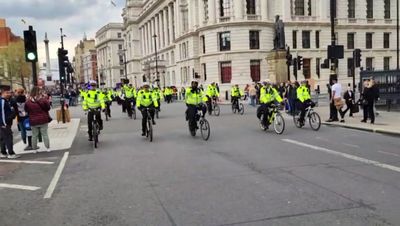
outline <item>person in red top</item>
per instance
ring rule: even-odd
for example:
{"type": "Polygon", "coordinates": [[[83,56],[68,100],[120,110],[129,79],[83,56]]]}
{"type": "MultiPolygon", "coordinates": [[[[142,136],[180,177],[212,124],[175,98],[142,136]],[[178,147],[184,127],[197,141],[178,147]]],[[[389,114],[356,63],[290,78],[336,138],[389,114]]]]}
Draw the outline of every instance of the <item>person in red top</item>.
{"type": "Polygon", "coordinates": [[[50,152],[50,144],[48,134],[48,124],[51,120],[49,115],[50,105],[47,98],[41,92],[40,87],[34,87],[31,91],[30,96],[25,105],[25,108],[28,113],[31,127],[32,129],[32,146],[33,150],[37,150],[37,145],[39,133],[40,133],[43,139],[47,152],[50,152]]]}

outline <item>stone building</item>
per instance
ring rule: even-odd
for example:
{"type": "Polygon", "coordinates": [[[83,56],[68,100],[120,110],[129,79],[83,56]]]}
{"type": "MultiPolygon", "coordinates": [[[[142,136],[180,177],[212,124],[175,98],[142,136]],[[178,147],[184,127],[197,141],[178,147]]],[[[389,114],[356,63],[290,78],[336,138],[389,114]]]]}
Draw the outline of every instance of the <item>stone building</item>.
{"type": "MultiPolygon", "coordinates": [[[[301,55],[304,60],[303,67],[298,73],[298,80],[309,79],[314,89],[319,85],[323,90],[329,78],[329,70],[321,69],[320,65],[327,56],[327,47],[331,42],[330,19],[330,0],[164,0],[127,0],[123,11],[125,42],[127,51],[128,75],[131,79],[153,81],[159,78],[161,85],[187,86],[194,77],[199,77],[206,85],[212,81],[218,82],[223,90],[229,89],[232,84],[243,85],[268,78],[266,56],[273,48],[274,26],[275,15],[279,15],[285,24],[286,42],[294,56],[301,55]]],[[[352,64],[352,53],[355,48],[362,49],[362,69],[374,70],[393,69],[396,64],[396,2],[392,0],[337,0],[336,40],[338,45],[344,45],[345,57],[339,61],[338,75],[342,84],[350,83],[352,74],[358,75],[358,68],[355,72],[349,69],[352,64]]],[[[292,75],[291,80],[295,80],[292,67],[292,75]]]]}
{"type": "Polygon", "coordinates": [[[83,60],[84,55],[90,55],[90,51],[92,50],[96,51],[95,44],[95,39],[91,39],[87,40],[86,35],[85,36],[79,43],[75,48],[75,52],[74,56],[73,61],[75,76],[78,80],[77,82],[84,83],[84,82],[88,82],[86,77],[84,75],[84,62],[83,64],[84,58],[83,60]]]}

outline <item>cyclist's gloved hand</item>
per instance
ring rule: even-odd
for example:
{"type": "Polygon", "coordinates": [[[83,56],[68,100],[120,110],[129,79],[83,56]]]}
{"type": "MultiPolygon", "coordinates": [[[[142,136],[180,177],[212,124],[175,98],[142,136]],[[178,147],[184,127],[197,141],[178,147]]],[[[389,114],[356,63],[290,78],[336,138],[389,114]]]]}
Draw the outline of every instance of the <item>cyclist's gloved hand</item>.
{"type": "Polygon", "coordinates": [[[102,109],[102,112],[105,112],[106,110],[107,109],[102,109]]]}

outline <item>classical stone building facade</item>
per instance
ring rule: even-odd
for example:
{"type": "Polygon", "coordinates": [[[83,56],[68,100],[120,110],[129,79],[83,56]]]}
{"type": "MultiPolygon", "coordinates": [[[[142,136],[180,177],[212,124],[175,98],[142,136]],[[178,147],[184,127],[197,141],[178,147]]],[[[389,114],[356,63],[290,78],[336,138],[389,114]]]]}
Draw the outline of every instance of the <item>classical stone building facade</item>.
{"type": "MultiPolygon", "coordinates": [[[[198,76],[206,84],[214,81],[220,84],[222,89],[228,89],[233,84],[237,83],[242,85],[268,78],[266,56],[273,49],[274,26],[275,16],[279,15],[285,24],[286,42],[294,56],[299,55],[303,56],[304,62],[303,68],[298,73],[298,80],[309,79],[315,89],[319,85],[323,90],[329,78],[329,70],[321,69],[320,65],[327,56],[327,46],[331,43],[330,20],[330,7],[329,0],[168,0],[127,0],[123,13],[124,23],[125,43],[127,47],[128,75],[131,79],[153,81],[159,78],[162,86],[166,85],[187,86],[193,78],[198,76]],[[155,56],[157,51],[157,71],[155,56]]],[[[345,45],[345,58],[339,61],[338,72],[340,81],[344,84],[350,82],[353,71],[348,69],[352,62],[352,53],[355,47],[362,49],[362,68],[372,70],[393,69],[396,62],[396,4],[394,0],[337,0],[336,38],[339,45],[345,45]]],[[[358,69],[354,74],[358,75],[358,69]]]]}
{"type": "Polygon", "coordinates": [[[99,77],[102,84],[104,82],[106,87],[114,87],[117,82],[118,84],[125,75],[124,68],[124,55],[125,51],[123,35],[122,31],[123,25],[122,23],[109,23],[100,29],[96,34],[96,39],[97,60],[99,77]]]}
{"type": "Polygon", "coordinates": [[[95,40],[93,39],[87,39],[86,34],[85,37],[79,43],[75,48],[75,54],[73,60],[73,61],[75,76],[78,80],[77,82],[81,83],[88,82],[86,77],[84,75],[84,58],[85,54],[86,56],[90,55],[90,51],[96,50],[95,45],[95,40]]]}

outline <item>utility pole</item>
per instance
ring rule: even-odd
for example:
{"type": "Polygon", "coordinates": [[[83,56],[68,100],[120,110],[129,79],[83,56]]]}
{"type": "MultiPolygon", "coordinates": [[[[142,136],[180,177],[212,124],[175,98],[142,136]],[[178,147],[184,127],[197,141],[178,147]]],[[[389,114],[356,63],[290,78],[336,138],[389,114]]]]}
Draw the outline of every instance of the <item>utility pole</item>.
{"type": "MultiPolygon", "coordinates": [[[[336,11],[336,0],[330,0],[330,9],[331,35],[331,43],[332,49],[335,49],[336,41],[335,27],[336,11]]],[[[331,58],[331,69],[329,82],[330,84],[332,83],[332,79],[337,79],[336,68],[337,67],[335,58],[331,58]]]]}
{"type": "Polygon", "coordinates": [[[397,18],[396,17],[397,24],[397,70],[399,70],[400,62],[399,56],[400,54],[399,37],[399,30],[400,32],[399,23],[399,0],[397,0],[396,8],[397,18]]]}
{"type": "Polygon", "coordinates": [[[155,54],[155,62],[156,72],[156,76],[157,80],[156,80],[158,88],[160,85],[160,80],[158,70],[158,63],[157,48],[157,36],[155,33],[153,36],[154,40],[155,54]]]}
{"type": "MultiPolygon", "coordinates": [[[[66,120],[65,119],[65,111],[64,107],[65,101],[64,96],[65,98],[64,91],[64,79],[61,78],[61,76],[60,76],[60,80],[61,98],[60,97],[61,113],[62,121],[65,125],[66,120]]],[[[64,37],[62,28],[60,28],[61,40],[61,49],[64,50],[64,37]]],[[[62,66],[60,61],[59,64],[60,75],[65,74],[65,69],[63,65],[62,66]],[[61,69],[62,70],[64,70],[63,74],[62,72],[61,69]]]]}

